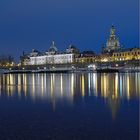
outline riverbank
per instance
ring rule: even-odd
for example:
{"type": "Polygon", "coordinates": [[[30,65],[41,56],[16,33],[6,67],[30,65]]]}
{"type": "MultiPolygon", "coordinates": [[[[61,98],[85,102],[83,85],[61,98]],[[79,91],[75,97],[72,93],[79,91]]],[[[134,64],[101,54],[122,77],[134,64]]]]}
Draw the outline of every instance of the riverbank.
{"type": "Polygon", "coordinates": [[[129,69],[131,68],[127,69],[117,69],[106,68],[102,69],[64,69],[66,70],[60,69],[51,69],[43,70],[45,69],[35,70],[6,70],[1,72],[1,74],[10,74],[15,73],[13,74],[24,73],[84,73],[82,72],[90,73],[88,72],[95,73],[120,73],[135,72],[140,72],[140,69],[129,69]]]}

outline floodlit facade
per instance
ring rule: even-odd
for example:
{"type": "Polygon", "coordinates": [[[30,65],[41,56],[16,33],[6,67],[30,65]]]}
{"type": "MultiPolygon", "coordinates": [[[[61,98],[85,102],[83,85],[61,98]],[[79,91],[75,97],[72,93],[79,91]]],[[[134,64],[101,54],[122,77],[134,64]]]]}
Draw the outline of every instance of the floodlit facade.
{"type": "Polygon", "coordinates": [[[53,55],[46,55],[38,56],[30,57],[30,62],[29,60],[28,65],[36,65],[51,64],[58,64],[73,63],[74,61],[74,54],[55,54],[53,55]]]}
{"type": "Polygon", "coordinates": [[[135,60],[140,60],[140,48],[131,48],[127,49],[122,47],[120,44],[119,40],[116,36],[116,30],[114,26],[112,26],[110,30],[110,35],[108,39],[107,40],[106,47],[104,48],[103,46],[102,50],[102,54],[100,54],[97,58],[98,60],[96,61],[105,62],[120,61],[135,60]]]}
{"type": "Polygon", "coordinates": [[[130,48],[132,49],[128,49],[116,52],[113,53],[112,58],[113,61],[118,61],[133,60],[140,60],[140,48],[130,48]]]}
{"type": "Polygon", "coordinates": [[[69,46],[69,48],[67,48],[66,52],[62,53],[58,53],[58,51],[55,45],[54,41],[53,41],[51,46],[48,51],[44,53],[40,53],[39,51],[33,49],[31,53],[27,55],[24,55],[24,57],[22,56],[23,57],[22,62],[25,65],[37,65],[52,64],[62,64],[73,63],[75,61],[75,57],[76,53],[74,53],[79,51],[74,47],[73,46],[69,46]]]}
{"type": "Polygon", "coordinates": [[[89,64],[101,62],[101,63],[108,62],[125,61],[136,60],[140,60],[140,48],[132,48],[126,49],[122,47],[121,46],[119,40],[116,36],[116,30],[114,26],[111,26],[110,30],[110,34],[108,39],[107,40],[106,47],[102,48],[102,53],[98,54],[96,54],[92,51],[88,51],[80,52],[75,46],[71,45],[62,53],[58,52],[58,50],[53,40],[52,44],[48,50],[48,51],[41,53],[38,51],[33,49],[31,53],[29,54],[23,54],[23,56],[21,56],[21,63],[24,65],[35,65],[54,64],[62,64],[81,63],[87,63],[89,64]]]}

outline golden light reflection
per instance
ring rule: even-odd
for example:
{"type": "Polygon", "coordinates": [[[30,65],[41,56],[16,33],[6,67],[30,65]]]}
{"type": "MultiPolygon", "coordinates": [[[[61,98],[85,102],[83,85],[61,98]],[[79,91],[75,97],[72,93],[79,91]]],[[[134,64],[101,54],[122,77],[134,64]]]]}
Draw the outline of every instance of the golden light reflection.
{"type": "Polygon", "coordinates": [[[2,85],[1,87],[2,83],[2,79],[1,78],[2,78],[0,74],[0,95],[1,97],[1,95],[2,85]]]}
{"type": "Polygon", "coordinates": [[[104,84],[103,91],[103,97],[105,97],[106,99],[107,95],[107,75],[105,73],[103,76],[103,86],[104,84]]]}
{"type": "Polygon", "coordinates": [[[15,80],[14,76],[16,75],[9,74],[8,77],[8,85],[7,90],[8,96],[12,96],[14,94],[15,88],[15,80]]]}
{"type": "Polygon", "coordinates": [[[140,73],[131,73],[123,74],[119,73],[115,74],[107,74],[87,73],[77,74],[73,73],[71,74],[16,74],[9,74],[1,76],[0,77],[0,94],[4,93],[10,98],[11,96],[18,95],[19,99],[23,98],[22,97],[21,94],[23,91],[23,96],[32,98],[34,101],[39,99],[44,100],[50,100],[53,106],[54,111],[58,100],[63,100],[68,99],[66,100],[70,102],[68,103],[72,103],[76,100],[74,99],[80,96],[84,99],[86,92],[88,96],[97,96],[105,99],[105,103],[108,103],[112,112],[113,116],[115,116],[116,112],[118,109],[120,102],[121,99],[124,98],[129,100],[133,98],[139,97],[140,91],[140,73]]]}
{"type": "Polygon", "coordinates": [[[52,73],[51,76],[51,83],[50,81],[51,85],[51,96],[53,96],[54,90],[54,80],[53,82],[54,79],[52,73]]]}
{"type": "Polygon", "coordinates": [[[0,97],[1,95],[1,89],[2,91],[1,83],[0,85],[0,97]]]}
{"type": "Polygon", "coordinates": [[[41,78],[41,95],[43,98],[44,94],[44,78],[42,73],[41,78]]]}
{"type": "Polygon", "coordinates": [[[12,85],[14,84],[14,79],[12,74],[10,74],[9,77],[9,84],[12,85]]]}
{"type": "Polygon", "coordinates": [[[6,85],[10,85],[10,75],[7,75],[6,78],[6,85]]]}
{"type": "Polygon", "coordinates": [[[91,96],[91,73],[88,73],[88,88],[89,96],[91,96]]]}
{"type": "Polygon", "coordinates": [[[84,74],[82,74],[82,86],[81,84],[82,88],[82,97],[86,96],[85,95],[85,81],[84,74]]]}
{"type": "Polygon", "coordinates": [[[72,74],[71,77],[71,94],[73,97],[74,93],[74,74],[72,74]]]}
{"type": "Polygon", "coordinates": [[[2,85],[5,85],[6,83],[6,79],[5,81],[6,78],[4,74],[2,77],[2,85]]]}
{"type": "Polygon", "coordinates": [[[138,98],[140,95],[140,83],[139,85],[140,81],[140,78],[138,73],[135,73],[135,78],[136,76],[135,80],[135,84],[136,94],[138,98]]]}
{"type": "Polygon", "coordinates": [[[129,101],[130,97],[130,82],[129,75],[127,75],[127,98],[129,101]]]}
{"type": "Polygon", "coordinates": [[[18,89],[18,95],[20,98],[21,94],[21,76],[22,75],[18,74],[18,85],[17,83],[18,89]]]}
{"type": "Polygon", "coordinates": [[[33,96],[31,97],[35,98],[35,74],[32,74],[32,94],[33,96]]]}
{"type": "Polygon", "coordinates": [[[123,79],[122,78],[124,77],[120,76],[120,80],[118,81],[120,81],[119,85],[120,83],[119,87],[120,91],[119,90],[120,94],[120,98],[121,97],[123,96],[122,92],[123,94],[123,87],[122,89],[123,83],[123,79]]]}
{"type": "Polygon", "coordinates": [[[61,96],[63,96],[63,77],[61,73],[60,83],[62,84],[60,84],[61,90],[61,96]]]}
{"type": "Polygon", "coordinates": [[[118,96],[118,74],[119,73],[115,74],[115,98],[119,97],[118,96]]]}
{"type": "Polygon", "coordinates": [[[24,88],[23,86],[24,94],[25,98],[27,95],[27,75],[25,73],[23,76],[24,81],[23,79],[23,84],[24,88]]]}
{"type": "Polygon", "coordinates": [[[107,74],[105,74],[105,73],[101,75],[101,96],[105,98],[108,96],[108,86],[109,88],[108,82],[109,78],[107,74]]]}
{"type": "MultiPolygon", "coordinates": [[[[92,74],[93,79],[92,77],[93,82],[91,83],[93,83],[94,95],[97,96],[98,96],[98,88],[97,84],[98,86],[97,74],[96,73],[92,74]]],[[[91,86],[91,88],[92,88],[92,87],[91,86]]]]}
{"type": "Polygon", "coordinates": [[[55,75],[53,74],[51,74],[51,94],[52,100],[53,110],[55,111],[56,106],[55,95],[54,91],[55,87],[55,75]]]}
{"type": "Polygon", "coordinates": [[[46,86],[47,88],[47,80],[46,82],[47,78],[46,80],[46,74],[44,74],[44,83],[43,88],[44,86],[44,90],[45,94],[47,91],[46,86]]]}

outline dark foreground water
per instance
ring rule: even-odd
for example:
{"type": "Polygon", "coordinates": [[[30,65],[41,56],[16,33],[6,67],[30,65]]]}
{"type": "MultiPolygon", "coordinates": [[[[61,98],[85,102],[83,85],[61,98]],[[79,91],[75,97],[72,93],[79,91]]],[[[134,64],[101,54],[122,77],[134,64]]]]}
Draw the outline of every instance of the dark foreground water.
{"type": "Polygon", "coordinates": [[[140,73],[106,74],[87,73],[85,74],[18,74],[0,75],[0,140],[139,140],[139,106],[140,84],[140,73]]]}

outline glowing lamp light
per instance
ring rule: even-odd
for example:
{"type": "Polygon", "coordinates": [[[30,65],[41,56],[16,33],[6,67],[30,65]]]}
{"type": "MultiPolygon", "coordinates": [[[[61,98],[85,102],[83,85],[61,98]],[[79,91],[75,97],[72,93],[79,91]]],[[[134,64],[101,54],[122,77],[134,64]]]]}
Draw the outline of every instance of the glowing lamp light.
{"type": "Polygon", "coordinates": [[[105,58],[100,61],[104,62],[107,62],[108,60],[109,59],[105,58]]]}
{"type": "Polygon", "coordinates": [[[92,64],[94,65],[89,65],[88,68],[91,68],[96,69],[96,65],[92,64]]]}
{"type": "Polygon", "coordinates": [[[20,64],[22,63],[18,63],[18,66],[22,65],[20,64]]]}
{"type": "Polygon", "coordinates": [[[74,65],[73,67],[72,65],[72,69],[75,69],[74,65]]]}

